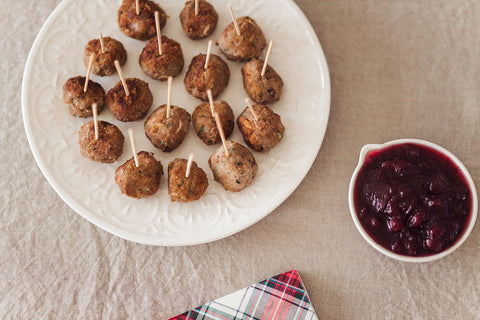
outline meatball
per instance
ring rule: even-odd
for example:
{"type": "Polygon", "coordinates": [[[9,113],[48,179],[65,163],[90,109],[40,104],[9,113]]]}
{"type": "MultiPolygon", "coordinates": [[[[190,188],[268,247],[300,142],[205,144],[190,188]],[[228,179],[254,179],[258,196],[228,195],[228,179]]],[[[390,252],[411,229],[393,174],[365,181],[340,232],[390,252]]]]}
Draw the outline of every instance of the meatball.
{"type": "Polygon", "coordinates": [[[84,88],[86,77],[78,76],[67,80],[63,86],[63,101],[67,106],[71,115],[85,118],[93,115],[92,110],[92,104],[97,103],[97,112],[100,113],[103,109],[104,106],[105,92],[101,85],[89,79],[87,91],[84,93],[84,88]]]}
{"type": "Polygon", "coordinates": [[[247,147],[232,141],[226,141],[227,148],[229,152],[229,156],[226,155],[223,144],[209,157],[209,164],[214,176],[215,181],[219,182],[227,190],[237,192],[249,186],[252,182],[258,171],[258,166],[253,155],[247,147]]]}
{"type": "Polygon", "coordinates": [[[266,45],[266,41],[263,32],[253,19],[247,16],[248,17],[241,17],[237,19],[237,23],[240,30],[240,36],[237,35],[233,22],[228,25],[221,35],[218,41],[219,48],[228,59],[235,61],[239,61],[243,62],[248,61],[254,58],[258,58],[266,45]]]}
{"type": "Polygon", "coordinates": [[[196,97],[204,101],[208,101],[207,90],[211,89],[214,98],[218,96],[225,88],[228,84],[230,76],[230,71],[227,64],[217,55],[211,54],[207,68],[207,69],[204,68],[205,64],[206,56],[205,54],[199,54],[193,58],[186,75],[184,81],[187,92],[196,97]]]}
{"type": "Polygon", "coordinates": [[[218,15],[213,6],[208,2],[204,0],[199,0],[198,9],[198,13],[199,14],[195,15],[195,0],[190,0],[185,3],[185,6],[180,15],[180,18],[183,29],[188,37],[191,39],[196,40],[205,38],[212,34],[216,27],[218,20],[218,15]]]}
{"type": "Polygon", "coordinates": [[[178,158],[169,163],[168,168],[168,191],[172,201],[177,201],[185,203],[199,199],[205,192],[208,186],[208,181],[206,173],[193,161],[191,165],[189,177],[186,177],[187,160],[178,158]]]}
{"type": "Polygon", "coordinates": [[[138,16],[136,13],[136,7],[135,0],[123,0],[118,12],[118,22],[120,30],[126,35],[135,39],[144,41],[153,38],[156,34],[155,16],[154,15],[155,11],[159,11],[160,23],[160,28],[164,27],[167,21],[167,16],[164,10],[155,3],[149,0],[140,0],[139,2],[140,12],[138,16]]]}
{"type": "Polygon", "coordinates": [[[88,67],[89,62],[91,54],[96,54],[92,64],[92,72],[99,76],[109,76],[113,74],[116,70],[114,63],[115,60],[118,60],[122,66],[126,63],[127,57],[127,53],[123,45],[118,41],[110,37],[103,37],[104,47],[104,51],[102,54],[101,44],[99,39],[94,39],[89,41],[85,48],[83,59],[85,66],[88,67]]]}
{"type": "MultiPolygon", "coordinates": [[[[192,120],[194,128],[199,138],[208,145],[212,145],[221,142],[221,138],[214,118],[211,113],[210,104],[207,102],[196,107],[192,115],[192,120]]],[[[230,106],[224,101],[214,101],[214,111],[219,114],[220,121],[226,138],[230,136],[234,128],[234,115],[230,106]]]]}
{"type": "Polygon", "coordinates": [[[158,44],[158,40],[156,37],[150,40],[145,47],[142,52],[139,59],[139,63],[144,72],[153,79],[164,81],[170,76],[175,77],[182,71],[184,64],[184,59],[181,45],[177,42],[162,35],[162,55],[159,55],[158,44]]]}
{"type": "Polygon", "coordinates": [[[90,121],[82,126],[79,132],[79,138],[78,142],[82,156],[90,160],[105,163],[114,163],[120,156],[122,154],[124,142],[124,136],[117,126],[104,121],[98,121],[98,139],[95,139],[94,121],[90,121]]]}
{"type": "Polygon", "coordinates": [[[268,65],[267,66],[265,73],[262,78],[261,73],[265,61],[254,59],[242,66],[243,83],[248,96],[257,103],[262,104],[272,103],[279,100],[283,85],[282,79],[274,69],[268,65]]]}
{"type": "Polygon", "coordinates": [[[185,109],[175,106],[171,106],[170,118],[166,118],[167,109],[167,105],[162,105],[153,112],[148,118],[145,123],[145,133],[147,137],[152,143],[156,147],[165,152],[169,152],[174,150],[183,142],[189,127],[191,118],[190,114],[185,109]]]}
{"type": "Polygon", "coordinates": [[[130,197],[139,199],[154,194],[159,188],[160,180],[163,173],[163,167],[160,161],[158,161],[154,158],[153,153],[149,153],[141,150],[137,155],[139,165],[137,168],[133,157],[118,168],[115,173],[115,181],[119,187],[122,193],[130,197]]]}
{"type": "Polygon", "coordinates": [[[248,107],[243,112],[237,119],[237,124],[243,135],[245,141],[253,150],[261,152],[266,152],[278,144],[283,137],[285,129],[282,123],[279,115],[275,113],[267,106],[258,104],[253,106],[252,107],[258,119],[256,120],[248,107]]]}
{"type": "Polygon", "coordinates": [[[153,102],[153,97],[148,85],[148,83],[136,78],[129,78],[125,79],[129,92],[129,96],[126,96],[121,80],[111,89],[108,92],[105,99],[105,103],[117,120],[125,122],[135,121],[144,118],[153,102]]]}

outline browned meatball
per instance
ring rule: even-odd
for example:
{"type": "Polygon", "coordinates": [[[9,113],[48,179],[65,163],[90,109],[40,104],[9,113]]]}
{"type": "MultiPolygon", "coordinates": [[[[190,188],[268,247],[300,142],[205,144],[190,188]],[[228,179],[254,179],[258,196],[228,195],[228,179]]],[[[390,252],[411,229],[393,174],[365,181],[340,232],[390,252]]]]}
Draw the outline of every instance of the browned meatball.
{"type": "Polygon", "coordinates": [[[266,152],[278,144],[283,137],[285,130],[279,115],[275,113],[267,106],[258,104],[253,106],[252,107],[258,119],[256,120],[248,107],[243,112],[237,119],[237,124],[243,135],[245,141],[253,150],[261,152],[266,152]]]}
{"type": "Polygon", "coordinates": [[[120,30],[126,35],[137,40],[148,40],[155,36],[156,34],[155,16],[154,15],[155,11],[159,11],[160,23],[160,28],[164,27],[167,21],[167,16],[164,10],[155,3],[149,0],[139,0],[140,4],[140,12],[138,16],[136,13],[136,7],[135,0],[123,0],[118,12],[118,22],[120,30]]]}
{"type": "Polygon", "coordinates": [[[115,117],[120,121],[126,122],[135,121],[144,118],[153,102],[153,97],[148,85],[148,83],[136,78],[129,78],[125,79],[129,92],[129,96],[126,96],[121,80],[111,89],[108,92],[105,99],[105,103],[115,117]]]}
{"type": "Polygon", "coordinates": [[[159,55],[158,44],[158,40],[156,37],[150,40],[145,47],[142,52],[139,59],[140,66],[147,75],[154,79],[164,81],[170,76],[175,77],[182,71],[184,64],[184,60],[181,45],[177,42],[162,35],[162,55],[159,55]]]}
{"type": "Polygon", "coordinates": [[[214,176],[215,181],[219,182],[227,190],[237,192],[249,186],[252,182],[258,171],[258,166],[253,155],[247,147],[232,141],[225,141],[230,155],[228,158],[222,145],[209,157],[209,164],[214,176]]]}
{"type": "Polygon", "coordinates": [[[208,2],[204,0],[199,0],[198,11],[198,15],[195,15],[195,0],[190,0],[185,3],[185,6],[180,15],[180,18],[183,29],[188,37],[191,39],[196,40],[205,38],[212,34],[216,27],[218,20],[218,15],[213,6],[208,2]]]}
{"type": "Polygon", "coordinates": [[[228,25],[221,35],[218,41],[218,45],[225,56],[229,59],[235,61],[248,61],[254,58],[258,58],[266,45],[266,41],[263,32],[253,19],[247,16],[238,18],[237,21],[240,31],[240,36],[237,35],[233,22],[228,25]]]}
{"type": "Polygon", "coordinates": [[[124,136],[117,126],[104,121],[98,121],[98,140],[95,139],[94,121],[90,121],[82,126],[79,132],[79,138],[78,142],[82,156],[90,160],[105,163],[114,163],[120,156],[122,154],[124,142],[124,136]]]}
{"type": "Polygon", "coordinates": [[[205,192],[208,186],[208,181],[206,173],[193,161],[191,165],[189,177],[186,177],[187,160],[178,158],[169,163],[168,168],[168,191],[172,201],[177,201],[185,203],[199,199],[205,192]]]}
{"type": "Polygon", "coordinates": [[[105,92],[101,85],[89,79],[87,91],[84,93],[84,88],[86,77],[78,76],[68,79],[63,86],[63,101],[67,106],[71,115],[85,118],[93,115],[92,110],[92,104],[97,102],[97,112],[100,113],[103,109],[104,106],[105,92]]]}
{"type": "Polygon", "coordinates": [[[169,152],[174,150],[183,142],[189,127],[191,118],[190,114],[185,109],[175,106],[171,106],[171,111],[169,119],[166,117],[167,109],[167,105],[162,105],[153,112],[148,118],[145,123],[145,133],[147,137],[152,143],[156,147],[165,152],[169,152]]]}
{"type": "Polygon", "coordinates": [[[102,53],[100,41],[99,39],[94,39],[88,42],[85,48],[83,59],[85,66],[88,67],[89,62],[91,54],[96,54],[92,64],[92,72],[99,76],[109,76],[113,74],[116,70],[114,63],[115,59],[119,61],[120,65],[125,65],[127,58],[127,54],[125,49],[123,45],[118,41],[110,37],[104,37],[104,52],[102,53]]]}
{"type": "Polygon", "coordinates": [[[265,61],[254,59],[242,66],[243,83],[248,96],[257,103],[262,104],[272,103],[279,100],[283,85],[282,79],[274,69],[268,65],[267,66],[265,73],[262,78],[261,73],[265,61]]]}
{"type": "Polygon", "coordinates": [[[225,88],[228,84],[230,76],[230,71],[227,64],[217,55],[211,54],[206,71],[205,66],[206,54],[199,54],[193,58],[186,75],[184,81],[187,92],[196,97],[204,101],[208,101],[207,90],[211,89],[214,98],[218,96],[225,88]]]}
{"type": "Polygon", "coordinates": [[[158,161],[154,158],[153,153],[150,153],[142,151],[137,154],[139,165],[137,168],[133,157],[118,168],[115,173],[115,181],[119,187],[122,193],[130,197],[139,199],[154,194],[159,188],[160,180],[163,173],[163,167],[160,161],[158,161]]]}
{"type": "MultiPolygon", "coordinates": [[[[210,104],[207,102],[196,107],[192,115],[192,120],[194,128],[199,138],[208,145],[212,145],[221,142],[221,138],[217,128],[215,120],[211,112],[210,104]]],[[[234,115],[230,106],[224,101],[214,101],[214,112],[218,113],[226,139],[230,136],[234,128],[234,115]]]]}

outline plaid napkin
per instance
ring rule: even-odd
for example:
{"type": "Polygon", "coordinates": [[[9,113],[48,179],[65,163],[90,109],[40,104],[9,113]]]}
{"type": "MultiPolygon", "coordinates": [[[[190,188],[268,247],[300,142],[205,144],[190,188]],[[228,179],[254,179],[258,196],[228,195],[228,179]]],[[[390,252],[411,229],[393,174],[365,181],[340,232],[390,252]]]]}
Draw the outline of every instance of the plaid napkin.
{"type": "Polygon", "coordinates": [[[250,320],[298,320],[302,319],[311,320],[318,320],[318,319],[308,297],[306,290],[297,271],[294,270],[278,275],[218,299],[177,316],[168,320],[250,320]]]}

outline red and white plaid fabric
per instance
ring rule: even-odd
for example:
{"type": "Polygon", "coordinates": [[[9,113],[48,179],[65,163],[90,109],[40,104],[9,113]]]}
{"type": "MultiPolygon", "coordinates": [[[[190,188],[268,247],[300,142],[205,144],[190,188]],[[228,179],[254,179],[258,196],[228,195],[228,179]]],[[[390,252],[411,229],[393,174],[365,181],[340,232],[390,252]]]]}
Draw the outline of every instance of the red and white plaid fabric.
{"type": "Polygon", "coordinates": [[[318,319],[308,297],[306,290],[297,271],[293,270],[270,278],[211,302],[169,319],[172,320],[272,320],[318,320],[318,319]]]}

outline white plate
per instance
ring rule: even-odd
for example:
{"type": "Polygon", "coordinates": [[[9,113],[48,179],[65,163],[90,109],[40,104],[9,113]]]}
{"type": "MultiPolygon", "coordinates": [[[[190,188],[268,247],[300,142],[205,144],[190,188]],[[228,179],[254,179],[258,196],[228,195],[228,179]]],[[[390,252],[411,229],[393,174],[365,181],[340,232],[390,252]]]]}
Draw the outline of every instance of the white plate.
{"type": "MultiPolygon", "coordinates": [[[[24,73],[22,92],[22,111],[27,136],[36,161],[50,184],[69,206],[92,223],[124,239],[146,244],[167,246],[200,244],[223,238],[242,230],[260,220],[282,203],[296,188],[304,178],[316,157],[324,137],[330,111],[330,83],[327,64],[314,30],[298,7],[290,0],[237,0],[232,3],[237,17],[248,15],[255,19],[263,30],[267,39],[275,41],[270,63],[284,79],[285,85],[281,100],[272,106],[273,110],[281,115],[286,131],[283,141],[266,154],[254,153],[259,165],[259,172],[252,185],[238,193],[227,192],[214,180],[207,159],[217,146],[208,147],[198,138],[191,127],[183,144],[172,153],[163,153],[152,146],[144,134],[143,121],[123,123],[116,120],[107,109],[98,118],[117,124],[127,138],[126,130],[130,125],[134,128],[138,150],[152,151],[167,170],[168,162],[178,157],[187,158],[189,152],[194,152],[196,161],[207,173],[210,182],[206,193],[200,200],[186,204],[171,202],[167,191],[166,174],[162,178],[159,191],[151,197],[137,200],[122,195],[114,181],[114,173],[117,167],[131,157],[127,140],[121,157],[116,164],[102,164],[86,160],[80,155],[77,140],[80,126],[90,120],[72,117],[62,101],[62,86],[68,78],[85,74],[86,69],[82,61],[83,51],[87,42],[102,32],[104,36],[111,36],[122,42],[127,50],[128,60],[123,69],[126,77],[137,77],[148,82],[155,99],[149,113],[166,102],[166,83],[151,79],[143,73],[138,63],[139,54],[146,43],[125,37],[117,27],[117,14],[121,0],[65,0],[56,8],[40,31],[31,50],[24,73]]],[[[180,42],[183,48],[186,65],[182,73],[174,79],[172,103],[184,107],[191,113],[200,102],[186,92],[183,83],[186,70],[193,56],[206,52],[208,40],[195,41],[188,39],[181,29],[179,17],[185,1],[175,0],[156,0],[170,17],[161,33],[180,42]]],[[[229,85],[219,98],[228,102],[237,117],[243,109],[245,93],[242,82],[241,64],[225,60],[228,64],[232,74],[229,85]]],[[[220,16],[217,28],[209,39],[217,39],[230,20],[226,1],[211,0],[220,16]]],[[[119,80],[117,75],[102,78],[92,75],[92,80],[99,82],[107,92],[119,80]]],[[[239,130],[235,128],[232,140],[245,144],[239,130]]],[[[217,46],[212,52],[222,56],[217,46]]]]}

